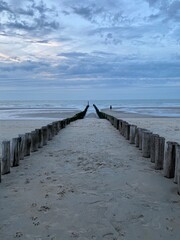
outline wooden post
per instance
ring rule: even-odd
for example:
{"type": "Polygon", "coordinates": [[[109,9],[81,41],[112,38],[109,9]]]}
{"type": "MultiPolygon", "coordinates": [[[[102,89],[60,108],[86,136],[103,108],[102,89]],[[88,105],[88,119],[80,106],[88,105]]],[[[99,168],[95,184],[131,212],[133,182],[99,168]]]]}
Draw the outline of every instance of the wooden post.
{"type": "Polygon", "coordinates": [[[174,183],[176,183],[177,185],[178,181],[178,170],[179,172],[178,168],[179,170],[180,168],[179,164],[180,166],[179,158],[179,144],[178,144],[175,146],[176,148],[175,152],[176,150],[175,155],[175,164],[174,179],[174,183]]]}
{"type": "Polygon", "coordinates": [[[113,124],[116,129],[118,129],[119,125],[118,127],[119,124],[119,120],[116,118],[114,118],[114,123],[113,124]]]}
{"type": "Polygon", "coordinates": [[[2,162],[1,171],[2,175],[10,173],[10,164],[11,166],[10,161],[10,141],[3,141],[2,144],[2,162]]]}
{"type": "Polygon", "coordinates": [[[155,138],[160,136],[157,134],[152,134],[151,137],[151,141],[150,139],[151,144],[150,153],[151,162],[154,163],[155,163],[155,138]]]}
{"type": "Polygon", "coordinates": [[[20,166],[19,165],[20,157],[20,139],[19,137],[17,138],[13,138],[12,141],[12,147],[11,151],[12,159],[12,167],[20,166]]]}
{"type": "Polygon", "coordinates": [[[168,178],[173,178],[175,174],[175,168],[176,152],[176,147],[177,143],[176,142],[172,142],[168,141],[166,144],[165,156],[163,170],[164,168],[164,176],[168,178]]]}
{"type": "Polygon", "coordinates": [[[135,134],[137,127],[136,125],[130,125],[130,132],[129,136],[130,144],[135,144],[135,134]]]}
{"type": "Polygon", "coordinates": [[[128,124],[126,121],[125,126],[125,139],[128,140],[129,140],[130,128],[129,122],[128,124]]]}
{"type": "Polygon", "coordinates": [[[23,160],[24,159],[25,151],[25,135],[23,134],[21,134],[19,135],[20,139],[20,160],[23,160]]]}
{"type": "Polygon", "coordinates": [[[43,126],[42,128],[43,136],[43,146],[46,145],[47,145],[48,137],[48,130],[47,126],[43,126]]]}
{"type": "Polygon", "coordinates": [[[180,194],[180,146],[178,143],[176,146],[176,166],[175,166],[177,177],[178,194],[180,194]]]}
{"type": "Polygon", "coordinates": [[[48,129],[48,141],[52,140],[52,125],[50,124],[47,125],[48,129]]]}
{"type": "Polygon", "coordinates": [[[38,149],[38,143],[37,139],[38,141],[36,131],[32,131],[31,134],[31,142],[32,140],[31,145],[31,152],[36,152],[38,149]]]}
{"type": "Polygon", "coordinates": [[[111,116],[110,121],[113,126],[114,123],[114,118],[115,117],[111,116]]]}
{"type": "Polygon", "coordinates": [[[142,128],[138,128],[139,140],[139,150],[142,150],[142,133],[143,129],[142,128]]]}
{"type": "Polygon", "coordinates": [[[142,153],[143,157],[148,158],[150,157],[151,142],[150,141],[152,133],[149,131],[143,130],[142,133],[142,153]]]}
{"type": "Polygon", "coordinates": [[[58,128],[58,122],[56,122],[58,121],[54,122],[55,131],[55,135],[57,135],[59,131],[58,128]]]}
{"type": "Polygon", "coordinates": [[[119,131],[121,135],[122,133],[122,120],[120,118],[119,123],[119,131]]]}
{"type": "Polygon", "coordinates": [[[58,121],[58,131],[62,130],[61,129],[61,121],[58,121]]]}
{"type": "Polygon", "coordinates": [[[156,170],[160,170],[163,169],[164,157],[165,140],[165,138],[161,137],[157,137],[156,135],[155,140],[155,168],[156,170]]]}
{"type": "Polygon", "coordinates": [[[126,129],[125,131],[126,128],[126,124],[127,122],[126,121],[122,121],[122,136],[126,137],[125,136],[126,129]]]}
{"type": "Polygon", "coordinates": [[[135,135],[135,146],[139,148],[139,128],[136,128],[135,135]]]}
{"type": "Polygon", "coordinates": [[[25,133],[25,152],[24,156],[30,156],[31,148],[32,138],[31,137],[31,133],[25,133]]]}
{"type": "Polygon", "coordinates": [[[35,130],[37,135],[38,143],[38,148],[42,148],[43,146],[43,133],[42,128],[38,129],[35,130]]]}
{"type": "Polygon", "coordinates": [[[54,136],[57,135],[58,131],[57,133],[57,127],[56,122],[54,122],[52,123],[53,127],[54,136]]]}
{"type": "Polygon", "coordinates": [[[61,129],[64,128],[65,128],[65,123],[63,119],[61,122],[61,129]]]}
{"type": "Polygon", "coordinates": [[[52,135],[52,139],[55,135],[55,127],[54,122],[50,124],[51,128],[52,135]]]}

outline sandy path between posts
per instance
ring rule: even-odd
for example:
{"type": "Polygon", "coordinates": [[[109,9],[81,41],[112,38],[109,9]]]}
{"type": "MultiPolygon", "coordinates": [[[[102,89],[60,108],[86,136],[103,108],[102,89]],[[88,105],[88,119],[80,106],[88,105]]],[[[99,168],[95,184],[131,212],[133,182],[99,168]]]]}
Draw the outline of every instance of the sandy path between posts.
{"type": "Polygon", "coordinates": [[[142,158],[140,151],[128,143],[108,121],[94,118],[87,118],[70,124],[64,129],[45,147],[22,161],[19,167],[13,168],[11,174],[4,176],[0,185],[0,239],[7,240],[16,239],[41,240],[68,240],[72,239],[85,240],[93,239],[98,240],[104,239],[115,240],[132,240],[140,239],[151,240],[168,239],[179,240],[180,232],[180,197],[176,192],[176,185],[170,180],[163,177],[161,171],[155,171],[151,162],[147,159],[142,158]]]}

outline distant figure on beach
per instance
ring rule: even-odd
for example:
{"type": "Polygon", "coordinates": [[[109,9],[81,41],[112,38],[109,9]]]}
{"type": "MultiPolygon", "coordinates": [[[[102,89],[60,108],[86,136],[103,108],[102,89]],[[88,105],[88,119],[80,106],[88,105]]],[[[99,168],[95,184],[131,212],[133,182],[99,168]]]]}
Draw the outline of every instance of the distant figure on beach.
{"type": "Polygon", "coordinates": [[[110,109],[112,109],[112,105],[110,105],[110,109]]]}
{"type": "Polygon", "coordinates": [[[87,105],[89,106],[89,100],[87,105]]]}

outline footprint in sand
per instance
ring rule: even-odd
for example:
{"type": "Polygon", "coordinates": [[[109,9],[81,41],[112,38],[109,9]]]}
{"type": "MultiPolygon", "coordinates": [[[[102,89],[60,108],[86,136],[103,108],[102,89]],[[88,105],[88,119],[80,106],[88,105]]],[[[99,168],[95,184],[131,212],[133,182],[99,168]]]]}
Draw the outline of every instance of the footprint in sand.
{"type": "Polygon", "coordinates": [[[17,232],[16,233],[14,237],[15,238],[21,238],[23,235],[23,233],[19,231],[17,232]]]}
{"type": "Polygon", "coordinates": [[[46,212],[50,210],[50,207],[46,206],[41,206],[39,210],[37,211],[42,212],[46,212]]]}
{"type": "Polygon", "coordinates": [[[32,207],[36,207],[38,205],[36,203],[32,203],[31,205],[32,207]]]}
{"type": "Polygon", "coordinates": [[[33,222],[34,227],[35,226],[39,226],[40,224],[40,222],[36,221],[38,222],[33,222]]]}
{"type": "Polygon", "coordinates": [[[40,223],[37,219],[39,218],[36,216],[34,216],[30,219],[33,221],[33,225],[36,226],[40,225],[40,223]]]}
{"type": "Polygon", "coordinates": [[[79,234],[76,232],[72,232],[71,235],[72,238],[79,238],[79,234]]]}

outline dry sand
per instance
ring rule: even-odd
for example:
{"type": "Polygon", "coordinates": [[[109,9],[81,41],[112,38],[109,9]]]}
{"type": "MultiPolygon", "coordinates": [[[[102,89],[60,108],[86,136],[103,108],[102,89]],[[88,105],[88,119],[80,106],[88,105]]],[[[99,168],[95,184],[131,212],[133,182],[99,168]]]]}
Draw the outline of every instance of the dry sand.
{"type": "MultiPolygon", "coordinates": [[[[71,117],[77,113],[77,111],[72,111],[70,112],[59,112],[55,115],[50,112],[45,115],[47,116],[44,116],[44,119],[39,120],[38,118],[41,117],[42,119],[42,114],[29,114],[28,118],[29,117],[35,119],[28,120],[30,119],[23,120],[19,119],[9,120],[0,120],[0,145],[3,140],[10,140],[15,137],[16,137],[20,134],[24,134],[25,133],[30,132],[37,128],[41,128],[41,127],[46,125],[54,121],[66,118],[71,117]]],[[[22,114],[21,116],[23,117],[27,117],[27,116],[26,116],[22,114]]],[[[0,158],[1,156],[1,148],[0,146],[0,158]]]]}
{"type": "Polygon", "coordinates": [[[135,114],[129,113],[120,112],[106,109],[107,110],[101,110],[104,112],[111,115],[124,120],[132,124],[134,124],[138,126],[139,127],[145,128],[153,132],[154,133],[158,134],[163,137],[168,141],[175,141],[179,143],[180,143],[180,118],[157,117],[153,117],[146,115],[135,114]]]}
{"type": "Polygon", "coordinates": [[[179,240],[180,232],[180,198],[176,191],[176,185],[170,180],[163,177],[161,171],[155,171],[154,166],[148,159],[142,158],[139,150],[128,143],[108,121],[94,118],[91,117],[71,123],[56,136],[47,146],[22,161],[19,167],[13,168],[11,174],[4,176],[0,185],[0,239],[7,240],[16,239],[41,240],[68,240],[72,239],[87,240],[91,239],[98,240],[104,239],[115,240],[134,240],[138,239],[149,240],[170,239],[179,240]]]}

